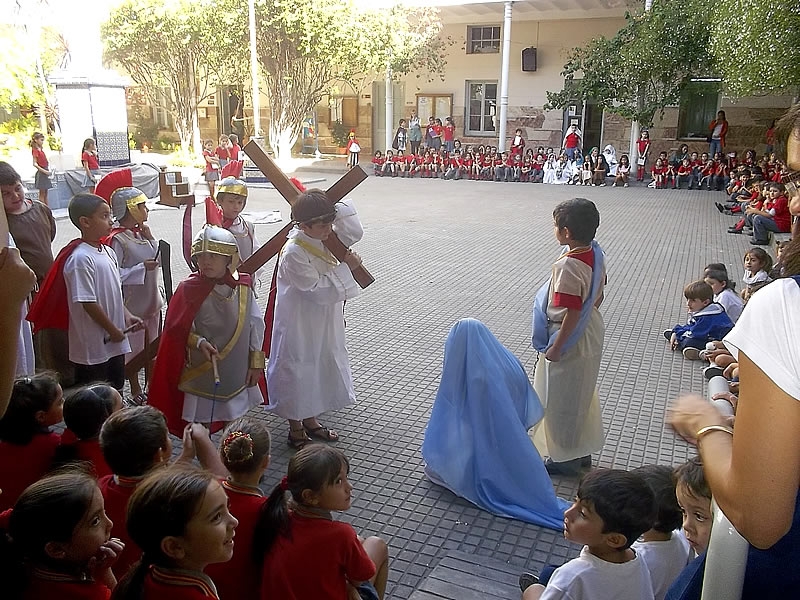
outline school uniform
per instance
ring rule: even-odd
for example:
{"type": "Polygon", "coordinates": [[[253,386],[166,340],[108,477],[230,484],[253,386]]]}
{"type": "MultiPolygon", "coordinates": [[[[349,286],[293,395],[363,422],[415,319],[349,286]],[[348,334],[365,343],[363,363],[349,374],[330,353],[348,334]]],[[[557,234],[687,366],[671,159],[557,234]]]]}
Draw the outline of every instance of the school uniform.
{"type": "Polygon", "coordinates": [[[0,511],[13,507],[18,498],[27,487],[42,478],[52,466],[53,460],[61,439],[59,434],[48,431],[44,431],[35,434],[28,444],[19,445],[4,441],[0,441],[0,491],[0,511]]]}
{"type": "Polygon", "coordinates": [[[127,505],[130,498],[143,477],[124,477],[116,475],[107,475],[98,479],[98,486],[104,499],[106,514],[113,523],[111,535],[121,540],[125,546],[123,550],[113,565],[112,570],[119,581],[133,564],[141,557],[142,552],[129,536],[126,525],[127,519],[127,505]]]}
{"type": "Polygon", "coordinates": [[[49,570],[34,568],[23,593],[23,600],[43,600],[47,599],[68,600],[108,600],[111,596],[111,589],[104,584],[96,581],[87,576],[83,577],[64,574],[49,570]]]}
{"type": "Polygon", "coordinates": [[[196,600],[211,599],[220,600],[216,587],[211,579],[202,572],[177,569],[169,569],[151,565],[144,579],[140,596],[141,600],[196,600]]]}

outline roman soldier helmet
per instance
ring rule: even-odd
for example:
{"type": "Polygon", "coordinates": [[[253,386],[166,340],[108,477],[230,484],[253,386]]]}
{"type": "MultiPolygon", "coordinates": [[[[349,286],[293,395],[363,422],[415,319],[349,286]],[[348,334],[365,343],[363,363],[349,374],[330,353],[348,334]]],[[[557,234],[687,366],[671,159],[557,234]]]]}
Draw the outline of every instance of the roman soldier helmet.
{"type": "Polygon", "coordinates": [[[142,224],[146,219],[146,213],[142,210],[141,205],[148,201],[146,196],[140,189],[133,187],[121,187],[111,193],[110,198],[111,211],[114,218],[117,222],[121,221],[125,216],[126,212],[130,212],[131,216],[135,219],[137,223],[142,224]]]}
{"type": "Polygon", "coordinates": [[[231,273],[235,272],[240,260],[238,248],[234,235],[229,231],[222,227],[211,225],[207,225],[197,233],[191,247],[191,256],[193,264],[196,268],[196,258],[199,254],[206,253],[215,254],[229,257],[231,260],[229,267],[231,273]]]}
{"type": "Polygon", "coordinates": [[[216,188],[216,194],[217,198],[220,193],[230,193],[244,197],[246,202],[248,191],[246,183],[232,176],[224,178],[217,183],[216,188]]]}

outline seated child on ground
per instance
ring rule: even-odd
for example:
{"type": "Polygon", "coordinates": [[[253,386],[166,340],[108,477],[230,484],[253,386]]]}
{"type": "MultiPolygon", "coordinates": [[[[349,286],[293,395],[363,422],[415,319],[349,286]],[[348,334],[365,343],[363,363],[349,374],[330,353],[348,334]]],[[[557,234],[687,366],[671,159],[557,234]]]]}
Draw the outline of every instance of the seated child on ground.
{"type": "Polygon", "coordinates": [[[112,387],[104,384],[94,384],[80,389],[73,393],[64,401],[63,416],[67,428],[62,436],[62,442],[56,456],[55,463],[61,465],[72,462],[88,462],[91,466],[92,474],[99,478],[112,473],[103,456],[99,440],[100,432],[104,422],[114,413],[122,409],[122,399],[118,391],[112,387]]]}
{"type": "Polygon", "coordinates": [[[0,422],[0,511],[12,507],[23,490],[43,476],[51,467],[62,436],[51,431],[50,427],[62,421],[63,395],[61,387],[53,374],[47,372],[15,380],[8,409],[0,422]]]}
{"type": "Polygon", "coordinates": [[[687,359],[696,361],[699,357],[699,352],[704,349],[709,341],[722,339],[733,327],[733,323],[726,313],[722,305],[713,302],[713,291],[710,285],[703,281],[696,281],[686,286],[684,290],[689,315],[686,325],[677,325],[663,332],[664,337],[669,341],[672,350],[680,350],[687,359]]]}
{"type": "Polygon", "coordinates": [[[598,469],[588,473],[580,483],[574,503],[564,514],[564,535],[567,540],[584,545],[580,556],[555,569],[545,582],[545,570],[537,582],[535,575],[523,574],[520,578],[520,587],[524,588],[522,600],[568,598],[572,600],[653,600],[654,594],[646,562],[630,547],[640,536],[651,528],[656,510],[654,495],[649,485],[640,475],[620,470],[598,469]]]}
{"type": "Polygon", "coordinates": [[[655,600],[664,600],[667,590],[689,561],[690,546],[680,531],[682,524],[682,513],[676,497],[676,486],[673,476],[673,468],[661,465],[647,465],[634,470],[633,473],[641,475],[650,486],[655,496],[657,512],[656,518],[650,530],[646,531],[632,546],[639,557],[643,559],[648,568],[653,588],[655,600]]]}
{"type": "Polygon", "coordinates": [[[731,282],[728,278],[727,272],[722,270],[710,270],[704,274],[704,281],[711,287],[714,294],[713,298],[713,302],[721,304],[725,309],[725,311],[733,323],[737,321],[743,309],[744,304],[741,298],[735,291],[735,282],[731,282]]]}
{"type": "Polygon", "coordinates": [[[751,295],[772,281],[768,274],[772,268],[772,259],[766,251],[761,248],[753,247],[746,252],[743,258],[744,270],[743,281],[745,286],[741,293],[742,298],[746,303],[751,295]]]}

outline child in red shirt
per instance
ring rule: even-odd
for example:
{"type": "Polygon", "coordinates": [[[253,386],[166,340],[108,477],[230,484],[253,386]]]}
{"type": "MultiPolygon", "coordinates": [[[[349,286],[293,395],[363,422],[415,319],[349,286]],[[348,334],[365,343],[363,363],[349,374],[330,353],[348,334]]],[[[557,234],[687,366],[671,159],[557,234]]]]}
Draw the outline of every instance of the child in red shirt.
{"type": "Polygon", "coordinates": [[[684,158],[677,169],[677,187],[680,189],[683,183],[687,183],[687,186],[690,191],[693,187],[694,180],[693,171],[690,160],[688,158],[684,158]]]}
{"type": "Polygon", "coordinates": [[[219,138],[219,143],[213,154],[217,157],[220,169],[221,169],[233,159],[232,149],[233,147],[228,135],[223,134],[219,138]]]}
{"type": "Polygon", "coordinates": [[[203,571],[211,564],[228,562],[233,556],[235,530],[239,523],[228,510],[228,499],[224,489],[212,473],[187,466],[175,466],[155,471],[141,482],[131,497],[128,506],[128,534],[143,551],[142,558],[120,581],[115,592],[115,600],[185,600],[219,598],[215,584],[203,571]]]}
{"type": "Polygon", "coordinates": [[[414,173],[415,169],[415,155],[410,152],[408,154],[404,154],[405,166],[405,177],[412,177],[414,173]]]}
{"type": "Polygon", "coordinates": [[[44,136],[41,132],[35,132],[32,137],[30,143],[32,151],[33,165],[35,169],[35,175],[34,184],[39,193],[38,200],[47,206],[48,204],[48,190],[53,187],[50,178],[52,174],[49,168],[49,162],[45,153],[43,150],[44,136]]]}
{"type": "Polygon", "coordinates": [[[219,168],[220,164],[214,150],[213,139],[206,139],[203,144],[204,148],[202,153],[205,163],[204,177],[209,187],[210,196],[215,197],[215,182],[219,180],[219,168]]]}
{"type": "Polygon", "coordinates": [[[97,155],[96,143],[93,138],[87,138],[83,144],[81,157],[81,161],[85,174],[83,185],[84,188],[89,188],[89,191],[93,193],[96,184],[100,177],[101,172],[97,155]]]}
{"type": "Polygon", "coordinates": [[[238,160],[241,152],[241,147],[239,144],[239,140],[238,135],[234,133],[227,134],[228,135],[231,146],[230,152],[231,160],[238,160]]]}
{"type": "Polygon", "coordinates": [[[218,454],[213,455],[214,460],[210,465],[200,456],[201,461],[207,469],[224,475],[222,485],[228,497],[230,513],[239,521],[232,560],[228,562],[209,565],[206,572],[216,585],[220,600],[236,600],[256,597],[260,588],[260,570],[252,560],[253,540],[257,521],[267,498],[259,487],[259,483],[270,462],[270,435],[265,425],[258,421],[246,418],[240,418],[229,425],[223,434],[218,454]]]}
{"type": "Polygon", "coordinates": [[[340,450],[320,443],[304,447],[290,460],[287,475],[272,492],[257,526],[255,537],[255,557],[263,557],[260,600],[303,600],[313,598],[324,598],[328,600],[348,600],[350,587],[366,586],[373,595],[383,598],[388,574],[388,547],[381,538],[371,537],[361,542],[354,529],[347,523],[333,521],[331,511],[345,511],[350,507],[352,487],[348,481],[349,462],[340,450]],[[290,511],[285,491],[291,491],[293,505],[290,511]]]}
{"type": "Polygon", "coordinates": [[[394,160],[394,154],[392,150],[387,150],[384,164],[382,168],[383,175],[390,175],[394,178],[396,175],[396,170],[397,166],[394,160]]]}
{"type": "Polygon", "coordinates": [[[424,155],[422,169],[422,178],[429,178],[435,176],[436,170],[435,159],[430,149],[426,149],[424,155]]]}
{"type": "Polygon", "coordinates": [[[26,489],[16,502],[10,515],[0,526],[0,535],[9,540],[0,547],[0,569],[5,597],[26,600],[56,599],[61,600],[108,600],[116,584],[116,580],[110,568],[123,546],[119,540],[110,537],[112,523],[105,514],[103,498],[94,479],[80,471],[62,473],[41,479],[26,489]]]}
{"type": "Polygon", "coordinates": [[[372,161],[371,161],[374,166],[374,175],[379,177],[383,175],[383,166],[386,161],[382,154],[380,150],[377,150],[374,155],[372,161]]]}
{"type": "Polygon", "coordinates": [[[418,174],[422,177],[424,176],[424,153],[422,148],[418,148],[417,153],[413,158],[413,164],[411,168],[411,176],[418,174]]]}
{"type": "Polygon", "coordinates": [[[46,473],[51,467],[62,436],[49,430],[50,426],[62,422],[63,410],[63,391],[54,376],[47,372],[15,380],[8,408],[0,423],[0,511],[12,507],[22,492],[46,473]]]}
{"type": "Polygon", "coordinates": [[[393,161],[395,165],[394,175],[398,175],[402,177],[406,177],[406,160],[402,150],[398,150],[397,154],[394,156],[393,161]]]}
{"type": "Polygon", "coordinates": [[[660,189],[664,188],[664,175],[666,171],[665,167],[663,166],[662,159],[658,158],[655,163],[651,170],[651,174],[655,183],[655,188],[660,189]]]}

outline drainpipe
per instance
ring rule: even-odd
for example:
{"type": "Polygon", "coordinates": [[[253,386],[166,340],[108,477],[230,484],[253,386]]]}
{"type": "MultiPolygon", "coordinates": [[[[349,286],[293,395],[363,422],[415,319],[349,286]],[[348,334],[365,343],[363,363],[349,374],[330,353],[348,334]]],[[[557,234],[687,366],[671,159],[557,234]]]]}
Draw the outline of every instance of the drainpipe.
{"type": "Polygon", "coordinates": [[[253,119],[254,127],[254,137],[261,137],[260,116],[260,93],[258,79],[258,66],[256,44],[255,0],[248,0],[249,41],[250,49],[251,82],[252,90],[253,119]]]}
{"type": "Polygon", "coordinates": [[[385,79],[385,149],[390,149],[393,141],[393,91],[392,72],[391,67],[387,64],[385,79]]]}
{"type": "Polygon", "coordinates": [[[500,99],[499,126],[499,137],[497,147],[500,152],[505,151],[507,132],[508,92],[511,34],[512,6],[513,0],[507,0],[504,4],[504,20],[502,46],[502,57],[500,99]]]}

